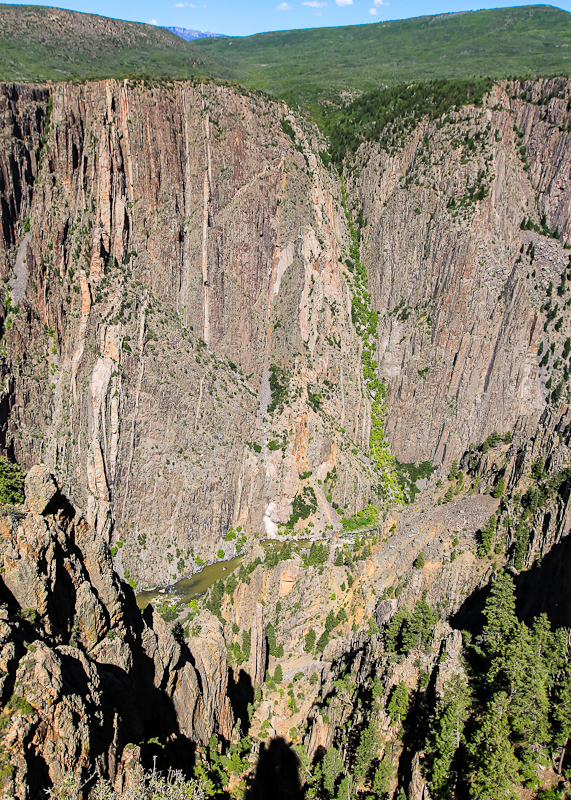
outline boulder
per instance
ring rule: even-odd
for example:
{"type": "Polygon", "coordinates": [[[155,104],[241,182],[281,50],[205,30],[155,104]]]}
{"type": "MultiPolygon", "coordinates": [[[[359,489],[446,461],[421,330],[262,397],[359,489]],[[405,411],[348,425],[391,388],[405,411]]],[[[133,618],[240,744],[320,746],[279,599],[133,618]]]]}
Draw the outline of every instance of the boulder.
{"type": "Polygon", "coordinates": [[[53,477],[45,465],[40,465],[32,466],[25,479],[25,494],[27,507],[32,513],[43,514],[51,501],[58,491],[58,488],[53,477]]]}

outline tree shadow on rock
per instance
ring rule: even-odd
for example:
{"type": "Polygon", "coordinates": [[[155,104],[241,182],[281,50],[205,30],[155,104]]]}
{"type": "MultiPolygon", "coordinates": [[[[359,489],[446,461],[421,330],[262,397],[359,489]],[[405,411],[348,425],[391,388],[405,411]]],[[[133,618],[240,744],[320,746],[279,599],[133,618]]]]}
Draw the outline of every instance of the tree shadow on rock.
{"type": "Polygon", "coordinates": [[[246,800],[303,800],[304,796],[299,776],[299,760],[296,754],[283,738],[279,737],[272,740],[267,748],[263,742],[261,746],[254,780],[246,795],[246,800]]]}
{"type": "Polygon", "coordinates": [[[246,735],[249,729],[249,720],[248,705],[253,704],[254,698],[254,691],[250,675],[242,669],[239,671],[238,681],[235,680],[233,671],[230,667],[228,671],[228,685],[227,692],[232,708],[235,719],[239,720],[242,733],[246,735]]]}

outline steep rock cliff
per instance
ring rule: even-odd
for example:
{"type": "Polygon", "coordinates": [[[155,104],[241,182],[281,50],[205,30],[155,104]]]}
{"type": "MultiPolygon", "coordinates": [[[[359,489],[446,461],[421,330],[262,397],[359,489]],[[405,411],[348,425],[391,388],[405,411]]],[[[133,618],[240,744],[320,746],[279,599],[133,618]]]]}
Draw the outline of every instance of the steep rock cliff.
{"type": "Polygon", "coordinates": [[[62,495],[45,467],[34,467],[26,479],[27,512],[19,509],[5,512],[0,521],[0,556],[2,560],[1,659],[1,686],[5,717],[2,731],[3,789],[7,796],[27,799],[50,786],[60,787],[65,777],[73,774],[82,782],[93,776],[108,777],[121,785],[125,764],[149,747],[148,740],[160,742],[168,761],[190,760],[196,745],[206,745],[213,732],[229,740],[234,720],[226,693],[227,681],[226,651],[220,623],[206,611],[200,617],[200,635],[183,647],[174,639],[162,619],[150,607],[142,617],[131,590],[114,572],[108,545],[62,495]]]}
{"type": "MultiPolygon", "coordinates": [[[[223,539],[230,526],[273,534],[292,517],[293,501],[298,496],[297,526],[312,519],[316,532],[340,524],[333,503],[353,512],[372,500],[379,479],[369,461],[370,398],[363,383],[359,355],[361,344],[350,319],[351,298],[339,258],[348,236],[337,177],[323,166],[317,152],[324,146],[316,131],[284,106],[219,86],[117,84],[111,81],[79,87],[60,85],[52,89],[53,111],[31,209],[29,238],[24,237],[23,220],[10,223],[19,229],[26,283],[18,313],[7,306],[5,381],[9,407],[5,442],[25,466],[41,458],[57,475],[68,493],[87,508],[89,522],[101,533],[125,544],[118,567],[148,584],[193,572],[195,557],[212,560],[217,550],[234,551],[223,539]]],[[[15,265],[19,249],[10,250],[15,265]]]]}

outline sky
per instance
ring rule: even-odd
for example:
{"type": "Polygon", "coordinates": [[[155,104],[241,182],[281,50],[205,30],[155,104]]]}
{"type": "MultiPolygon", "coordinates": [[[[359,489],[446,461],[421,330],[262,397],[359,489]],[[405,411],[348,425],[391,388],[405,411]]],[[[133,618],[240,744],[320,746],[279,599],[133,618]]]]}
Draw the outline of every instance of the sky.
{"type": "MultiPolygon", "coordinates": [[[[49,2],[27,2],[28,5],[49,5],[116,18],[167,26],[175,26],[236,36],[250,35],[264,31],[360,24],[451,12],[532,4],[519,1],[502,0],[488,3],[478,0],[477,7],[464,0],[205,0],[136,0],[71,0],[53,0],[49,2]]],[[[571,0],[557,3],[557,7],[571,12],[571,0]]]]}

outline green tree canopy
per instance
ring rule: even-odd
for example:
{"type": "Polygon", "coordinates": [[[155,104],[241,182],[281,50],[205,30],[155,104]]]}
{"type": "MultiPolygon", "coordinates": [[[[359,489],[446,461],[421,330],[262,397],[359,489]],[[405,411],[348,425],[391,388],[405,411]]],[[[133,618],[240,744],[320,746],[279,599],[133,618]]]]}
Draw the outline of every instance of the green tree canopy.
{"type": "Polygon", "coordinates": [[[20,504],[24,502],[24,477],[21,468],[16,464],[12,462],[5,456],[0,456],[0,504],[20,504]]]}

